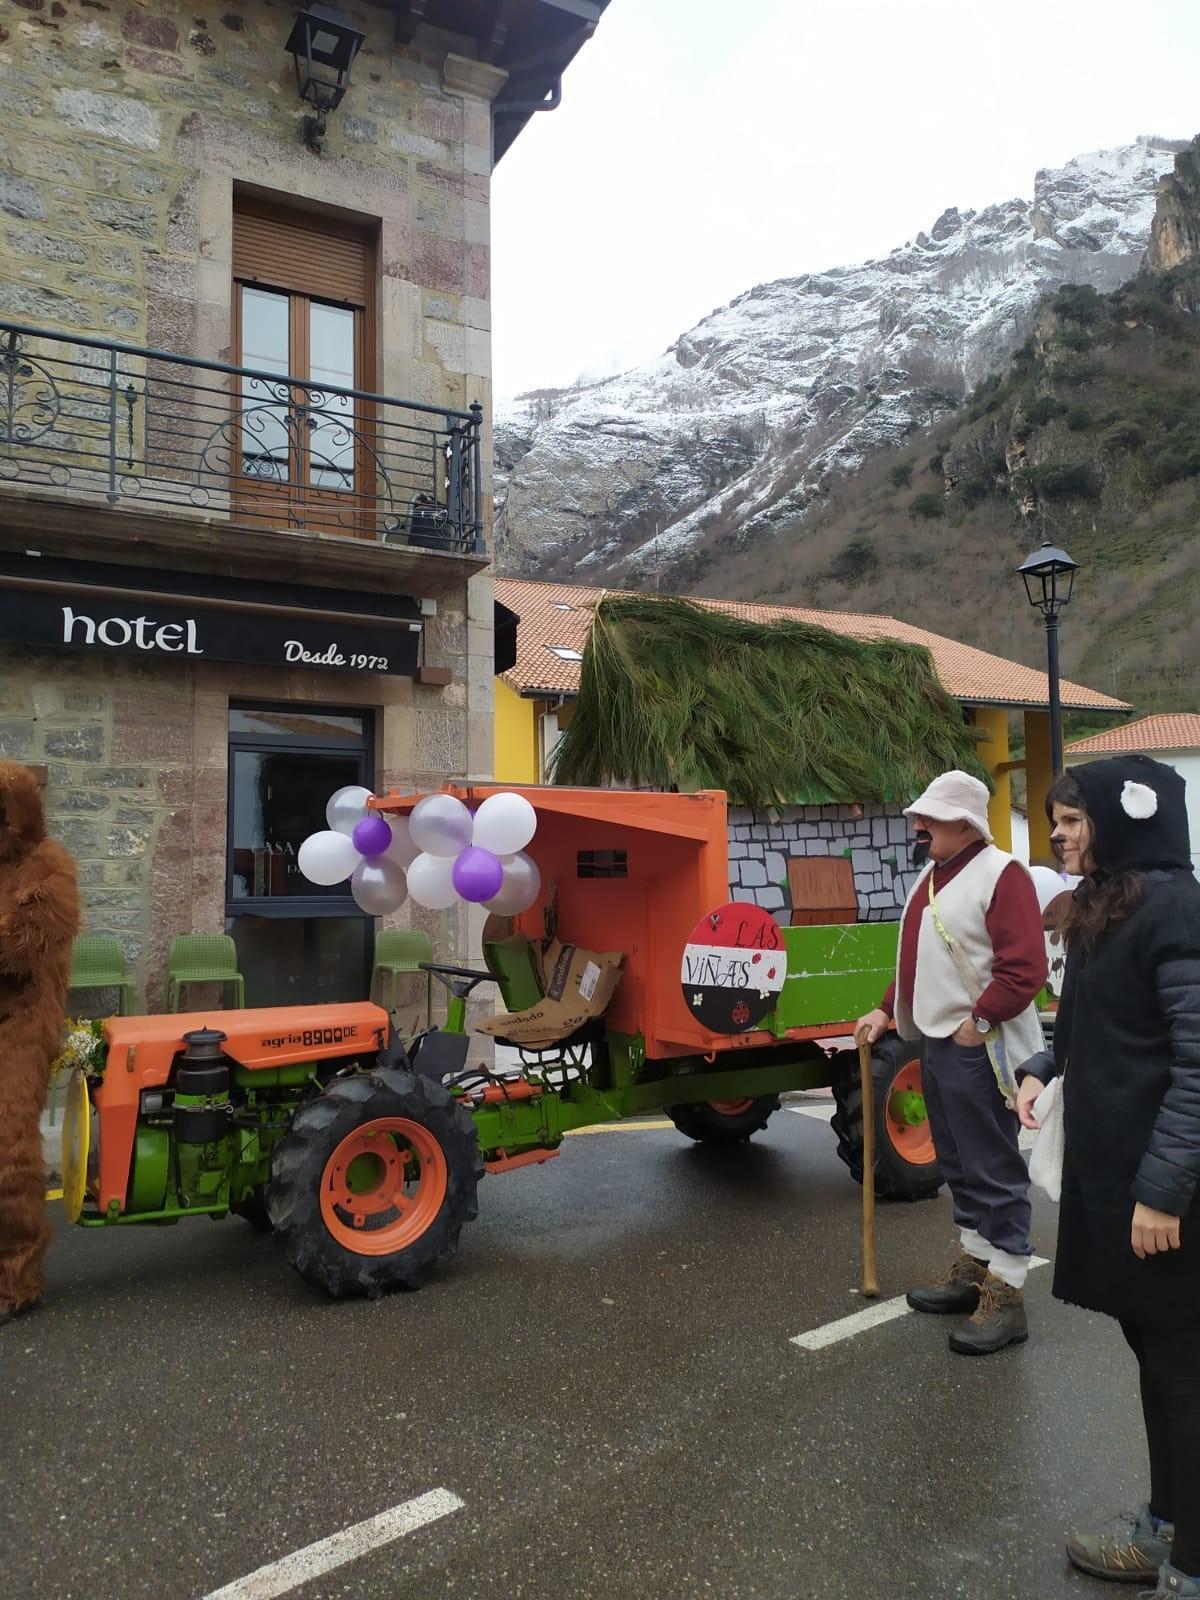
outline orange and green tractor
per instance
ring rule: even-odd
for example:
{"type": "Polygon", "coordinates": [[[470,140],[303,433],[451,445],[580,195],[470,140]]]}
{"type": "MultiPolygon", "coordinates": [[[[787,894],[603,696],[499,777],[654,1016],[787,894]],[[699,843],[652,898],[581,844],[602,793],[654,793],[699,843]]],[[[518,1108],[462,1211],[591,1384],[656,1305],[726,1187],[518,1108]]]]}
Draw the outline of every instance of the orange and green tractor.
{"type": "MultiPolygon", "coordinates": [[[[305,1278],[337,1297],[419,1285],[477,1213],[479,1180],[554,1158],[572,1129],[653,1113],[665,1114],[689,1138],[718,1147],[738,1144],[766,1125],[786,1091],[833,1087],[838,1153],[861,1182],[863,1129],[857,1057],[850,1036],[853,1020],[876,1004],[895,965],[896,924],[781,927],[756,907],[728,902],[726,797],[554,788],[520,790],[537,810],[538,830],[529,850],[541,874],[540,900],[517,918],[488,923],[479,966],[430,965],[449,993],[445,1026],[402,1040],[385,1009],[369,1002],[115,1018],[105,1024],[103,1058],[90,1073],[77,1069],[69,1086],[63,1144],[64,1201],[69,1219],[91,1229],[233,1214],[275,1234],[287,1259],[305,1278]],[[488,1025],[506,1065],[468,1064],[467,998],[485,982],[497,986],[503,1015],[488,1025]]],[[[874,1052],[876,1187],[881,1196],[913,1199],[936,1193],[940,1180],[925,1114],[916,1048],[890,1036],[874,1052]]],[[[391,796],[373,802],[385,815],[409,812],[416,798],[391,796]]],[[[498,790],[465,785],[452,791],[470,806],[498,790]]]]}

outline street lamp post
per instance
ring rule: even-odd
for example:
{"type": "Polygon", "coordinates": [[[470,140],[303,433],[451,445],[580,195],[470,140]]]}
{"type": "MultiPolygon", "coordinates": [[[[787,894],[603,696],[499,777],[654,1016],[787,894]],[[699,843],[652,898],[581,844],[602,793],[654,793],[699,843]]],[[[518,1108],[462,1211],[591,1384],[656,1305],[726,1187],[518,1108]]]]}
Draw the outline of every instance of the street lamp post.
{"type": "Polygon", "coordinates": [[[1041,610],[1046,626],[1052,770],[1055,778],[1063,772],[1063,748],[1061,718],[1058,642],[1058,613],[1070,600],[1078,564],[1064,551],[1046,542],[1023,562],[1019,569],[1030,604],[1041,610]]]}

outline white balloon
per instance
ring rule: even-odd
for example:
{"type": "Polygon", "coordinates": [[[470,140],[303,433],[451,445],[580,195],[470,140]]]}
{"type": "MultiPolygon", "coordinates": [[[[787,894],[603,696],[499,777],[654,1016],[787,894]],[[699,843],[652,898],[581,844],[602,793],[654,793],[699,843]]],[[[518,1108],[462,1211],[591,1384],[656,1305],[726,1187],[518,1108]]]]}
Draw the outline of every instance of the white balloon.
{"type": "Polygon", "coordinates": [[[413,843],[408,819],[398,815],[388,815],[387,820],[392,831],[392,840],[384,854],[386,858],[391,859],[399,863],[402,868],[407,869],[420,852],[419,847],[413,843]]]}
{"type": "Polygon", "coordinates": [[[484,903],[486,910],[500,915],[514,916],[530,908],[537,900],[541,885],[540,872],[535,862],[526,854],[520,853],[503,859],[504,881],[500,891],[494,898],[484,903]]]}
{"type": "Polygon", "coordinates": [[[355,825],[369,815],[366,802],[373,796],[371,791],[359,785],[348,785],[336,791],[327,804],[326,817],[330,829],[346,835],[352,834],[355,825]]]}
{"type": "Polygon", "coordinates": [[[502,857],[514,855],[524,850],[536,833],[537,818],[535,809],[525,797],[512,792],[493,794],[483,802],[475,813],[472,842],[502,857]]]}
{"type": "Polygon", "coordinates": [[[407,888],[404,870],[401,865],[385,855],[371,860],[363,860],[355,870],[351,879],[351,890],[354,900],[363,911],[372,916],[388,915],[397,910],[407,897],[407,888]]]}
{"type": "Polygon", "coordinates": [[[454,858],[427,853],[419,854],[409,867],[407,877],[409,894],[415,902],[430,910],[445,910],[460,899],[452,881],[454,858]]]}
{"type": "Polygon", "coordinates": [[[1039,865],[1033,865],[1029,869],[1034,882],[1040,908],[1044,912],[1053,900],[1060,895],[1073,892],[1081,879],[1062,875],[1052,869],[1039,865]]]}
{"type": "Polygon", "coordinates": [[[297,863],[300,871],[309,881],[322,886],[329,886],[347,879],[363,859],[350,838],[344,832],[328,830],[312,834],[302,842],[297,855],[297,863]]]}
{"type": "Polygon", "coordinates": [[[439,793],[427,796],[416,804],[411,814],[409,825],[412,840],[419,850],[437,857],[454,858],[472,843],[472,815],[463,803],[449,794],[439,793]]]}

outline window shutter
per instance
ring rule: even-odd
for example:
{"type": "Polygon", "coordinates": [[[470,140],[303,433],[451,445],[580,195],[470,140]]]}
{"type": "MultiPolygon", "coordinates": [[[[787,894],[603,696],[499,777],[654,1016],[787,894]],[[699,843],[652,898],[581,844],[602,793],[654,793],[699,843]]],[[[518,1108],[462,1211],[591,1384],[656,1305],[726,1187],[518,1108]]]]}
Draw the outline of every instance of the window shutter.
{"type": "Polygon", "coordinates": [[[361,307],[372,304],[374,280],[374,243],[365,231],[332,219],[248,203],[235,203],[233,237],[233,275],[236,280],[361,307]]]}

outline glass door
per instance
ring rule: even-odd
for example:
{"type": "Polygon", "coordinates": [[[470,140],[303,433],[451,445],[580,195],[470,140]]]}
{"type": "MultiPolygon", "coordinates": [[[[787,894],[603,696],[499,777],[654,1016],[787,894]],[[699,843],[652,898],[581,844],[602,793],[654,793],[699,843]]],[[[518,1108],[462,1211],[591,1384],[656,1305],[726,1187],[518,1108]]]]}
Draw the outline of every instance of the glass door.
{"type": "Polygon", "coordinates": [[[296,856],[305,837],[325,827],[326,801],[340,786],[373,783],[372,719],[369,714],[316,707],[232,706],[229,724],[229,788],[226,907],[227,930],[233,935],[250,1005],[261,1006],[364,999],[367,993],[374,924],[354,905],[348,882],[327,887],[314,886],[300,873],[296,856]]]}
{"type": "Polygon", "coordinates": [[[238,510],[257,521],[351,535],[369,534],[369,420],[364,404],[334,390],[365,389],[363,366],[363,313],[356,307],[330,304],[301,294],[264,288],[256,282],[236,285],[239,364],[268,376],[241,379],[238,425],[238,510]]]}

